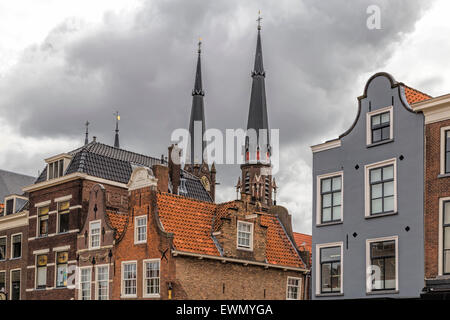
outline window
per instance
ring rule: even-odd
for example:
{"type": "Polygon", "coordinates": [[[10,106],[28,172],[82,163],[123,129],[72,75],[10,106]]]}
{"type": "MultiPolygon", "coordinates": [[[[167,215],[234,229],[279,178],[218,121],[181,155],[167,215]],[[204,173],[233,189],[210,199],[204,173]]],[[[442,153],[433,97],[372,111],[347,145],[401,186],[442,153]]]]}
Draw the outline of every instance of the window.
{"type": "Polygon", "coordinates": [[[341,250],[342,246],[336,246],[334,247],[326,247],[320,249],[320,292],[325,294],[330,293],[341,293],[341,250]]]}
{"type": "Polygon", "coordinates": [[[440,174],[449,174],[450,172],[450,126],[446,126],[448,127],[441,127],[440,132],[441,136],[440,141],[440,174]]]}
{"type": "Polygon", "coordinates": [[[0,292],[6,292],[6,286],[5,288],[6,282],[6,273],[5,271],[1,271],[0,274],[0,292]]]}
{"type": "Polygon", "coordinates": [[[366,217],[375,216],[385,214],[395,213],[397,209],[396,180],[396,158],[373,164],[367,165],[365,167],[366,187],[365,191],[366,195],[366,217]]]}
{"type": "Polygon", "coordinates": [[[371,215],[376,214],[385,213],[394,211],[394,165],[389,165],[384,167],[373,169],[370,170],[370,186],[371,208],[370,213],[371,215]]]}
{"type": "Polygon", "coordinates": [[[66,287],[67,285],[67,281],[68,261],[68,253],[69,252],[66,251],[62,252],[57,252],[56,255],[57,272],[56,277],[56,287],[66,287]]]}
{"type": "Polygon", "coordinates": [[[20,295],[21,279],[21,270],[12,270],[11,273],[11,300],[20,300],[20,295]]]}
{"type": "Polygon", "coordinates": [[[12,240],[11,257],[12,259],[19,258],[21,257],[22,241],[22,234],[15,234],[17,235],[12,235],[12,240]]]}
{"type": "Polygon", "coordinates": [[[48,235],[48,225],[49,211],[49,207],[47,206],[43,207],[39,207],[38,210],[38,236],[43,237],[48,235]]]}
{"type": "Polygon", "coordinates": [[[7,241],[7,237],[1,237],[0,240],[0,261],[2,260],[6,260],[6,255],[7,241]]]}
{"type": "Polygon", "coordinates": [[[446,130],[445,133],[445,173],[450,173],[450,130],[446,130]]]}
{"type": "Polygon", "coordinates": [[[100,248],[100,231],[101,225],[100,221],[93,221],[95,222],[90,222],[90,249],[100,248]]]}
{"type": "Polygon", "coordinates": [[[391,237],[389,238],[367,240],[368,260],[368,266],[367,275],[369,278],[367,282],[368,288],[367,287],[368,292],[384,290],[397,290],[397,237],[391,237]]]}
{"type": "Polygon", "coordinates": [[[287,282],[287,299],[290,300],[299,300],[300,298],[300,289],[301,279],[299,278],[288,277],[287,282]]]}
{"type": "Polygon", "coordinates": [[[123,262],[122,265],[122,292],[124,297],[128,296],[135,297],[137,292],[136,288],[137,274],[137,267],[136,262],[123,262]]]}
{"type": "Polygon", "coordinates": [[[45,253],[44,255],[38,255],[37,258],[36,284],[36,288],[41,289],[41,288],[45,288],[47,284],[47,265],[48,257],[45,253]]]}
{"type": "Polygon", "coordinates": [[[147,240],[147,216],[140,216],[135,218],[135,243],[145,243],[147,240]]]}
{"type": "Polygon", "coordinates": [[[102,265],[96,267],[96,294],[97,300],[108,300],[109,298],[109,265],[102,265]]]}
{"type": "Polygon", "coordinates": [[[14,198],[7,200],[6,203],[5,211],[6,215],[10,215],[14,213],[14,198]]]}
{"type": "Polygon", "coordinates": [[[92,270],[91,272],[91,267],[87,267],[85,268],[81,268],[80,271],[81,272],[80,279],[80,299],[83,300],[91,300],[91,276],[92,270]]]}
{"type": "Polygon", "coordinates": [[[252,250],[253,246],[253,223],[238,221],[237,243],[237,248],[242,249],[252,250]]]}
{"type": "Polygon", "coordinates": [[[443,273],[446,274],[450,274],[450,201],[445,201],[443,204],[443,218],[442,222],[443,240],[443,273]]]}
{"type": "Polygon", "coordinates": [[[155,296],[159,296],[160,290],[160,260],[154,260],[152,261],[144,261],[144,296],[147,297],[155,296]]]}
{"type": "Polygon", "coordinates": [[[393,139],[393,129],[392,125],[393,113],[393,106],[380,109],[367,113],[367,145],[379,143],[393,139]]]}
{"type": "Polygon", "coordinates": [[[64,166],[64,160],[62,159],[48,164],[48,179],[52,179],[57,178],[63,176],[64,166]]]}
{"type": "Polygon", "coordinates": [[[325,223],[332,222],[341,221],[341,217],[342,189],[342,176],[333,176],[335,177],[324,178],[320,180],[320,187],[321,209],[321,223],[325,223]]]}
{"type": "Polygon", "coordinates": [[[59,202],[58,205],[58,222],[59,228],[58,232],[61,233],[68,232],[69,230],[69,215],[70,201],[65,201],[63,202],[59,202]]]}

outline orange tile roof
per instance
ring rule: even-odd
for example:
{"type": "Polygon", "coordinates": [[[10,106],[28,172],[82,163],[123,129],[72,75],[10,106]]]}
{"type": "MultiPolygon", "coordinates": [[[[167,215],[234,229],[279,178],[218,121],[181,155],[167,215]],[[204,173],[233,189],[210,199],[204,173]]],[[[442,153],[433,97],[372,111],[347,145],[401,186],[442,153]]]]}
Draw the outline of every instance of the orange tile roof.
{"type": "Polygon", "coordinates": [[[293,231],[294,241],[295,241],[297,246],[300,251],[305,250],[309,251],[310,261],[310,266],[312,263],[312,237],[311,235],[294,232],[293,231]]]}
{"type": "Polygon", "coordinates": [[[418,90],[405,85],[403,85],[404,89],[405,89],[405,93],[408,104],[411,104],[409,105],[422,101],[427,100],[432,98],[431,96],[422,92],[418,90]]]}
{"type": "Polygon", "coordinates": [[[2,203],[0,203],[0,215],[2,213],[4,208],[4,204],[2,203]]]}
{"type": "Polygon", "coordinates": [[[120,238],[120,237],[123,233],[128,222],[128,216],[129,215],[110,210],[106,211],[111,227],[113,227],[116,231],[116,238],[120,238]]]}
{"type": "MultiPolygon", "coordinates": [[[[221,226],[221,217],[227,216],[229,208],[235,207],[235,201],[219,204],[204,202],[175,195],[166,193],[160,193],[157,197],[158,213],[162,224],[165,231],[174,234],[174,245],[177,250],[193,253],[215,256],[220,256],[221,254],[212,237],[212,232],[219,230],[221,226]]],[[[268,228],[267,232],[266,257],[268,263],[272,264],[296,267],[305,267],[281,225],[281,223],[276,217],[262,212],[261,223],[268,228]]]]}

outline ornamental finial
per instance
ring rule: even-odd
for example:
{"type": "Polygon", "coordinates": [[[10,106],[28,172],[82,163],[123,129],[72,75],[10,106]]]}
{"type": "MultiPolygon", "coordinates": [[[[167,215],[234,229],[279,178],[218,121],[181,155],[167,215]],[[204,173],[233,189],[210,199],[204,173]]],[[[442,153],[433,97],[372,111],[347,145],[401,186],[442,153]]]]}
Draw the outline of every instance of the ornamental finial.
{"type": "Polygon", "coordinates": [[[258,19],[256,20],[258,23],[258,30],[261,30],[261,21],[263,18],[261,16],[261,12],[259,9],[258,14],[258,19]]]}

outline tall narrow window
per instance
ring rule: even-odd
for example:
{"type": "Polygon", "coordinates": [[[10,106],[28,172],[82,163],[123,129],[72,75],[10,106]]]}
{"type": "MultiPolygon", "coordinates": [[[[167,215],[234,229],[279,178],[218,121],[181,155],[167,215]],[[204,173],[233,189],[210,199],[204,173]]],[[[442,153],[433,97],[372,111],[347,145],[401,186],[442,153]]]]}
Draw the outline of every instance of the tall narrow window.
{"type": "Polygon", "coordinates": [[[6,273],[5,271],[1,271],[0,274],[0,292],[6,292],[6,286],[5,288],[6,282],[6,273]]]}
{"type": "Polygon", "coordinates": [[[101,266],[97,266],[96,271],[96,292],[97,300],[109,300],[109,265],[103,265],[101,266]]]}
{"type": "Polygon", "coordinates": [[[238,221],[237,244],[238,248],[251,250],[253,246],[253,223],[238,221]]]}
{"type": "Polygon", "coordinates": [[[341,221],[341,207],[342,199],[341,195],[342,183],[342,176],[336,176],[334,177],[324,178],[320,180],[321,184],[321,222],[324,223],[339,221],[341,221]]]}
{"type": "Polygon", "coordinates": [[[445,133],[445,173],[450,173],[450,130],[446,130],[445,133]]]}
{"type": "Polygon", "coordinates": [[[0,261],[2,260],[6,260],[6,250],[7,246],[6,241],[7,243],[7,237],[1,237],[0,240],[0,261]]]}
{"type": "Polygon", "coordinates": [[[47,206],[43,207],[39,207],[38,210],[38,236],[43,237],[48,235],[48,225],[49,211],[49,207],[47,206]]]}
{"type": "Polygon", "coordinates": [[[287,299],[290,300],[299,300],[300,298],[300,289],[301,279],[299,278],[288,277],[287,284],[287,299]]]}
{"type": "Polygon", "coordinates": [[[382,141],[389,140],[390,138],[390,111],[379,114],[378,114],[371,116],[371,134],[372,134],[371,138],[372,143],[380,142],[382,141]]]}
{"type": "Polygon", "coordinates": [[[320,271],[321,289],[321,293],[337,293],[341,292],[341,249],[340,245],[335,247],[321,248],[320,251],[320,271]]]}
{"type": "Polygon", "coordinates": [[[144,261],[144,295],[149,297],[154,296],[159,296],[160,290],[160,260],[154,260],[152,261],[144,261]]]}
{"type": "Polygon", "coordinates": [[[10,215],[14,213],[14,199],[10,199],[6,201],[6,205],[5,209],[6,215],[10,215]]]}
{"type": "Polygon", "coordinates": [[[69,230],[69,215],[70,201],[66,201],[58,203],[58,220],[59,228],[58,232],[61,233],[68,232],[69,230]]]}
{"type": "Polygon", "coordinates": [[[91,275],[92,271],[90,266],[86,268],[81,268],[80,283],[80,299],[83,300],[91,300],[91,275]]]}
{"type": "Polygon", "coordinates": [[[450,201],[446,201],[443,205],[443,273],[446,274],[450,274],[450,201]]]}
{"type": "Polygon", "coordinates": [[[15,259],[21,257],[22,243],[22,236],[21,234],[17,234],[12,236],[12,247],[11,258],[15,259]]]}
{"type": "Polygon", "coordinates": [[[68,259],[68,253],[69,252],[66,251],[62,252],[57,252],[57,281],[56,286],[59,287],[66,287],[67,285],[67,279],[68,259]]]}
{"type": "Polygon", "coordinates": [[[136,288],[137,276],[136,263],[134,262],[131,262],[127,263],[123,263],[122,266],[123,267],[122,274],[122,291],[124,296],[136,296],[136,292],[137,292],[136,288]]]}
{"type": "Polygon", "coordinates": [[[372,215],[393,212],[394,210],[394,165],[387,165],[389,166],[380,167],[370,170],[370,196],[371,204],[370,214],[372,215]]]}
{"type": "Polygon", "coordinates": [[[11,300],[20,300],[21,280],[21,270],[15,270],[11,271],[11,300]]]}
{"type": "Polygon", "coordinates": [[[38,255],[37,258],[36,284],[36,288],[41,289],[46,287],[47,285],[47,263],[48,259],[47,255],[38,255]]]}
{"type": "Polygon", "coordinates": [[[139,216],[135,218],[135,243],[145,243],[147,240],[147,216],[139,216]]]}
{"type": "Polygon", "coordinates": [[[370,256],[372,275],[372,284],[371,291],[382,290],[396,290],[396,249],[395,240],[391,241],[371,242],[370,245],[370,256]]]}
{"type": "Polygon", "coordinates": [[[101,223],[99,222],[90,222],[90,249],[95,249],[100,247],[100,233],[101,223]]]}

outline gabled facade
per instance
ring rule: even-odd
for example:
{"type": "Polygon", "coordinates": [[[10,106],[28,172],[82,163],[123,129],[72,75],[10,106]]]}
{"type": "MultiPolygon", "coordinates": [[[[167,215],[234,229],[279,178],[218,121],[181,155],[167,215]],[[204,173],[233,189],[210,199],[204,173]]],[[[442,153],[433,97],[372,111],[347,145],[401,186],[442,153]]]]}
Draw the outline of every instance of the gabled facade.
{"type": "Polygon", "coordinates": [[[337,139],[312,147],[313,157],[313,223],[312,242],[313,250],[312,287],[312,299],[322,299],[388,297],[418,297],[423,287],[424,271],[423,261],[424,257],[423,211],[424,205],[423,143],[424,115],[413,112],[410,105],[415,101],[428,99],[428,96],[395,81],[388,73],[378,73],[370,78],[359,101],[357,117],[351,128],[337,139]]]}

